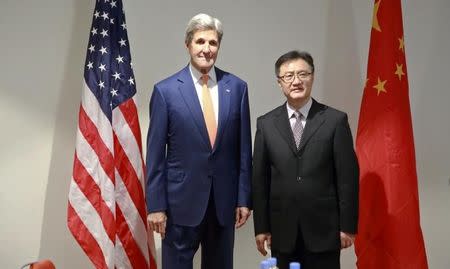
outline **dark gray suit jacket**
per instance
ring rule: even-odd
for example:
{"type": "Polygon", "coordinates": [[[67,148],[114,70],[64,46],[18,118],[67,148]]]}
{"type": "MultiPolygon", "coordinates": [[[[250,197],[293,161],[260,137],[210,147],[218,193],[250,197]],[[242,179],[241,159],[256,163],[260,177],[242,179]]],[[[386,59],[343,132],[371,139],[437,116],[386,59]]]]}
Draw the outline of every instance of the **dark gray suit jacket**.
{"type": "Polygon", "coordinates": [[[318,252],[340,249],[339,231],[355,234],[357,230],[358,210],[358,185],[359,169],[347,116],[345,113],[319,103],[313,100],[307,119],[299,150],[296,148],[285,104],[258,118],[254,147],[252,184],[253,188],[254,222],[255,234],[271,232],[272,236],[272,249],[283,252],[290,252],[294,250],[298,231],[301,232],[305,246],[309,251],[318,252]]]}

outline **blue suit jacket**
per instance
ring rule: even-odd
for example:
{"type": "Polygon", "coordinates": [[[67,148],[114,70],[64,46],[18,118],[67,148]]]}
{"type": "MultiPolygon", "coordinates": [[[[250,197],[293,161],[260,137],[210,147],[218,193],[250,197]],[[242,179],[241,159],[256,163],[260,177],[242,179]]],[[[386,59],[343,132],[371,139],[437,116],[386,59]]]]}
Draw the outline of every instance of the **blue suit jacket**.
{"type": "Polygon", "coordinates": [[[235,207],[240,206],[251,207],[251,135],[247,84],[242,80],[231,74],[215,68],[218,86],[219,106],[218,129],[214,147],[211,147],[201,108],[188,66],[179,72],[156,84],[153,91],[150,103],[150,124],[147,139],[147,171],[146,194],[148,212],[166,211],[171,222],[179,225],[196,226],[200,224],[206,211],[211,192],[213,192],[218,221],[222,225],[232,225],[235,220],[235,207]]]}

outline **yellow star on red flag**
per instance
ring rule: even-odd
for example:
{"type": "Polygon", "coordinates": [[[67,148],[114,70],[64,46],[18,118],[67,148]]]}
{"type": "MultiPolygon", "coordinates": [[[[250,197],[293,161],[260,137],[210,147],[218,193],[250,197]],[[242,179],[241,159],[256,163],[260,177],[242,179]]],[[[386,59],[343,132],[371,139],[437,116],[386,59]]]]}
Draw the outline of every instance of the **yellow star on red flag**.
{"type": "Polygon", "coordinates": [[[406,74],[403,71],[403,64],[397,64],[396,62],[396,68],[395,75],[397,75],[400,81],[401,79],[401,77],[406,74]]]}
{"type": "Polygon", "coordinates": [[[403,50],[401,51],[404,52],[404,38],[403,36],[400,38],[398,38],[399,44],[399,50],[403,50]]]}
{"type": "Polygon", "coordinates": [[[385,92],[385,93],[387,92],[385,88],[384,87],[385,83],[386,85],[387,80],[381,81],[379,77],[378,76],[378,80],[377,84],[372,87],[376,89],[377,89],[377,95],[381,94],[379,93],[381,92],[385,92]]]}
{"type": "Polygon", "coordinates": [[[376,2],[374,6],[373,14],[373,18],[372,27],[373,28],[378,31],[381,32],[381,29],[378,20],[378,13],[379,7],[381,0],[377,2],[376,2]]]}

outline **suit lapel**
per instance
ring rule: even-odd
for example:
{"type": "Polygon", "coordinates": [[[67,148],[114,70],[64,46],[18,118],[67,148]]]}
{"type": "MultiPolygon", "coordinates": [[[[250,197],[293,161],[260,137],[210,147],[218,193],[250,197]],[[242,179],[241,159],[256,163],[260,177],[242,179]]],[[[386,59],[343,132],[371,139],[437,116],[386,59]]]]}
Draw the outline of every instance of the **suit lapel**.
{"type": "Polygon", "coordinates": [[[324,107],[325,106],[317,102],[313,99],[312,101],[312,105],[308,114],[304,131],[301,140],[299,148],[299,151],[301,151],[307,143],[312,136],[324,122],[325,121],[325,117],[323,117],[324,107]]]}
{"type": "Polygon", "coordinates": [[[217,68],[215,68],[216,72],[216,76],[218,87],[218,107],[219,111],[218,116],[218,127],[214,146],[213,151],[215,151],[220,141],[226,126],[227,126],[229,112],[230,104],[231,89],[228,84],[229,79],[224,74],[224,72],[217,68]]]}
{"type": "Polygon", "coordinates": [[[304,131],[301,140],[300,145],[298,151],[297,149],[288,117],[288,111],[287,113],[286,103],[279,107],[278,112],[274,119],[274,124],[281,135],[295,155],[298,155],[300,151],[304,148],[307,143],[312,136],[325,121],[325,117],[323,117],[324,106],[313,99],[313,102],[309,112],[304,131]]]}
{"type": "Polygon", "coordinates": [[[277,129],[290,148],[293,152],[293,153],[297,155],[297,149],[295,143],[295,142],[290,124],[288,117],[288,111],[287,113],[286,103],[283,104],[283,105],[279,107],[278,112],[274,119],[274,123],[277,129]]]}
{"type": "Polygon", "coordinates": [[[186,66],[180,73],[178,80],[181,82],[179,88],[178,88],[183,98],[191,113],[195,123],[207,147],[211,149],[211,147],[207,130],[204,120],[203,114],[196,90],[189,70],[189,66],[186,66]]]}

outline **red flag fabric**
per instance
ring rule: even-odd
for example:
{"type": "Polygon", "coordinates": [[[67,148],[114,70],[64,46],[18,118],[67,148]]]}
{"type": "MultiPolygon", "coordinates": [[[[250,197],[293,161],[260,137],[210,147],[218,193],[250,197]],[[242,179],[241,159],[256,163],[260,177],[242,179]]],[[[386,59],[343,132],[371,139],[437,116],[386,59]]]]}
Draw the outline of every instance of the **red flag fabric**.
{"type": "Polygon", "coordinates": [[[96,1],[84,70],[84,86],[80,108],[74,165],[69,194],[68,217],[67,221],[69,229],[78,243],[97,269],[156,269],[153,234],[147,232],[146,211],[143,187],[145,176],[145,168],[142,156],[142,144],[136,102],[136,87],[131,62],[131,57],[124,13],[121,0],[112,1],[96,1]]]}
{"type": "Polygon", "coordinates": [[[408,80],[406,64],[401,5],[401,0],[375,0],[368,61],[367,77],[360,112],[356,142],[356,149],[360,166],[360,193],[359,228],[355,244],[357,259],[357,267],[361,269],[428,269],[426,255],[420,223],[418,191],[413,133],[408,90],[408,80]]]}

